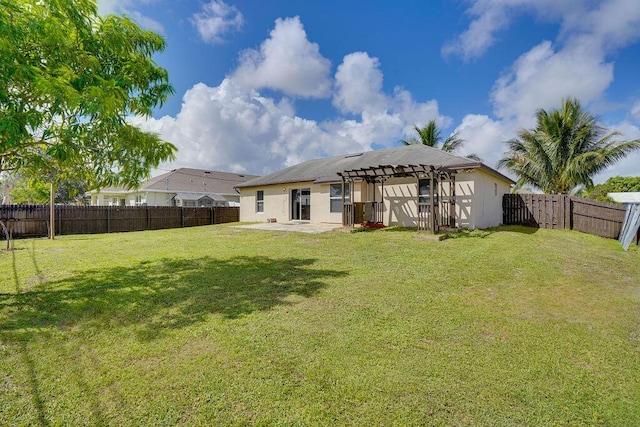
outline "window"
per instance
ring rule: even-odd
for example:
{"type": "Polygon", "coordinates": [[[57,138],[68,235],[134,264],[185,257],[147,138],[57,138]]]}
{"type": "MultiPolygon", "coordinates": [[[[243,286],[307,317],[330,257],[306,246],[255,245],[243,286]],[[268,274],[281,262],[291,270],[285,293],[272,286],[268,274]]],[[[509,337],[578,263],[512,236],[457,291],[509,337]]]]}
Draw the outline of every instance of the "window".
{"type": "Polygon", "coordinates": [[[264,191],[262,190],[258,190],[256,194],[256,212],[260,213],[264,212],[264,191]]]}
{"type": "MultiPolygon", "coordinates": [[[[330,213],[342,213],[342,184],[330,184],[330,213]]],[[[345,203],[350,203],[350,190],[349,183],[344,183],[344,199],[345,203]]]]}
{"type": "MultiPolygon", "coordinates": [[[[429,203],[430,193],[430,179],[419,179],[419,203],[429,203]]],[[[436,203],[438,202],[437,191],[437,183],[434,182],[434,195],[435,199],[434,202],[436,203]]]]}

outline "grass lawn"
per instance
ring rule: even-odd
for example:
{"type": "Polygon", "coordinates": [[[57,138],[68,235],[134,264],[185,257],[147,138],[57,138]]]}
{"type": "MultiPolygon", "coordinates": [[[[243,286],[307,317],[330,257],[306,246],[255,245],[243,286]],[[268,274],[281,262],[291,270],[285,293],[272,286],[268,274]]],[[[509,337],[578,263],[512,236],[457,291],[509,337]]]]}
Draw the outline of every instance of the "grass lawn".
{"type": "Polygon", "coordinates": [[[617,242],[575,232],[510,227],[467,233],[438,243],[415,231],[334,232],[317,235],[246,230],[226,226],[100,235],[62,236],[53,241],[41,239],[16,241],[16,251],[0,253],[0,425],[545,425],[640,425],[640,251],[634,246],[625,253],[617,242]]]}

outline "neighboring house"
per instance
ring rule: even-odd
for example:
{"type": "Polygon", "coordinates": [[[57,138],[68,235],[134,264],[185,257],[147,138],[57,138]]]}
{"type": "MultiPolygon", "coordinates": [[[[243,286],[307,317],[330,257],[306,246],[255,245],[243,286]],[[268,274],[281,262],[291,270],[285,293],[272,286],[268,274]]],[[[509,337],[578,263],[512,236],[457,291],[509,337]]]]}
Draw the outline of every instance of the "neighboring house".
{"type": "Polygon", "coordinates": [[[122,188],[104,188],[99,191],[95,190],[90,192],[92,206],[179,206],[184,207],[239,206],[239,193],[234,187],[248,180],[256,178],[256,175],[252,175],[184,168],[179,168],[145,181],[138,188],[129,190],[122,188]]]}
{"type": "Polygon", "coordinates": [[[611,192],[606,195],[616,202],[621,203],[626,205],[631,204],[640,204],[640,192],[611,192]]]}
{"type": "Polygon", "coordinates": [[[318,223],[340,223],[349,225],[362,219],[377,223],[420,228],[424,219],[434,218],[450,227],[481,228],[496,226],[502,223],[502,195],[509,192],[514,181],[482,163],[423,145],[410,145],[400,147],[312,160],[236,185],[240,192],[240,220],[249,222],[262,221],[286,222],[296,220],[318,223]],[[429,212],[436,212],[435,216],[428,217],[429,212]]]}

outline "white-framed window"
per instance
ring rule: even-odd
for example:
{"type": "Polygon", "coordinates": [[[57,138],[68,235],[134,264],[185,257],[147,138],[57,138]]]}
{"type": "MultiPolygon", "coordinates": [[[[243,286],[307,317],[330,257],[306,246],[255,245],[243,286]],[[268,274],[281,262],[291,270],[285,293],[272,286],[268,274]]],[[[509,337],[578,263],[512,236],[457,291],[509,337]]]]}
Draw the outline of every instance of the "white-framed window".
{"type": "Polygon", "coordinates": [[[256,213],[260,213],[264,212],[264,191],[259,189],[256,193],[256,213]]]}
{"type": "MultiPolygon", "coordinates": [[[[330,213],[341,213],[343,204],[342,195],[342,184],[330,184],[330,191],[329,195],[330,201],[330,213]]],[[[350,203],[350,183],[344,183],[344,199],[345,203],[350,203]]]]}

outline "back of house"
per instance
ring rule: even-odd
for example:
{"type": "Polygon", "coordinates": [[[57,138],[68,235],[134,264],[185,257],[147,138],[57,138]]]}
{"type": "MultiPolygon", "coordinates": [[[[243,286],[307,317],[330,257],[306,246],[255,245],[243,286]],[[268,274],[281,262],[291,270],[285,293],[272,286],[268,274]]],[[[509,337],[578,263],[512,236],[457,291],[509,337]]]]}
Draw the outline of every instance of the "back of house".
{"type": "Polygon", "coordinates": [[[480,162],[422,145],[410,145],[400,147],[311,160],[235,186],[240,191],[240,220],[250,222],[276,221],[280,222],[299,221],[308,221],[312,223],[345,223],[344,208],[356,204],[365,209],[374,209],[378,221],[387,226],[395,225],[410,227],[419,227],[421,211],[433,197],[437,209],[444,209],[447,202],[456,226],[470,228],[486,228],[499,225],[502,221],[502,195],[509,192],[514,181],[480,162]],[[432,176],[447,176],[446,180],[430,180],[432,176]]]}

